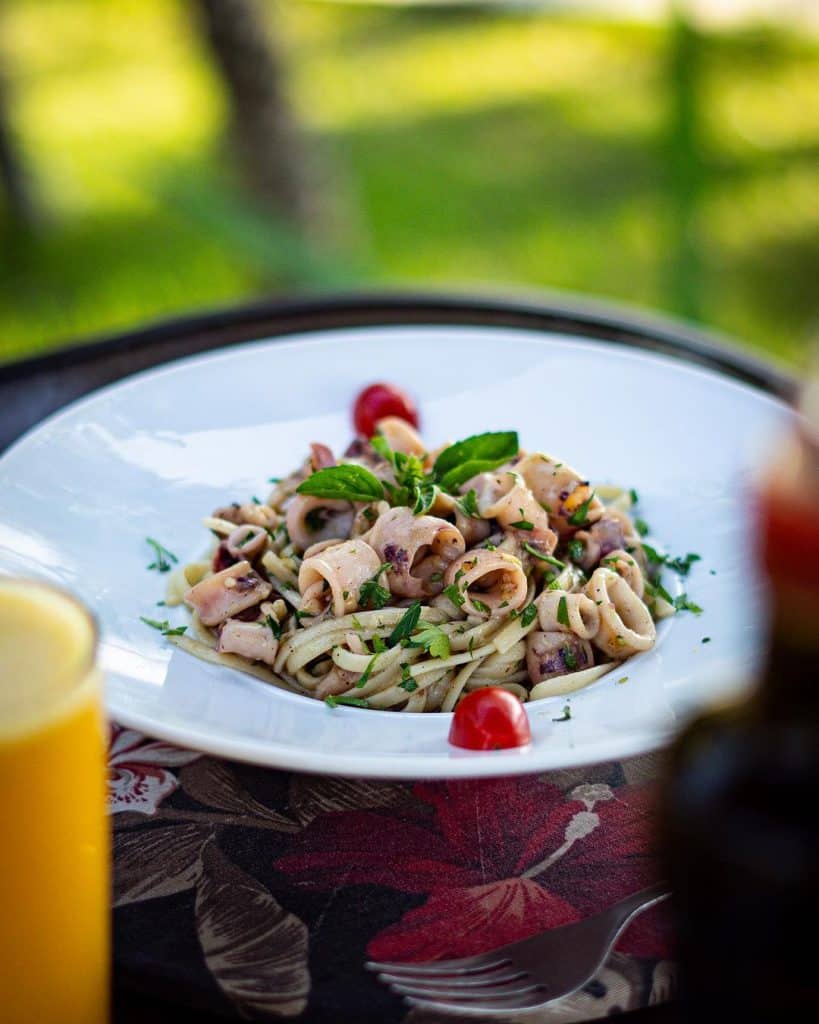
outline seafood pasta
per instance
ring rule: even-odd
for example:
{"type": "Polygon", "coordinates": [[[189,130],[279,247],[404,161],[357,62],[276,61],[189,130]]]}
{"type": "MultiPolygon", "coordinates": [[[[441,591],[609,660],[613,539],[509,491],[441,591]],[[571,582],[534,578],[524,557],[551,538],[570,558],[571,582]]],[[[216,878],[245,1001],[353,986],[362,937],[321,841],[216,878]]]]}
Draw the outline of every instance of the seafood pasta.
{"type": "Polygon", "coordinates": [[[414,712],[452,710],[465,692],[491,685],[506,688],[523,702],[566,693],[587,685],[655,643],[655,619],[675,613],[669,594],[651,582],[645,546],[629,514],[630,494],[614,489],[596,489],[566,462],[542,452],[524,453],[514,431],[481,434],[430,452],[415,430],[400,419],[386,418],[372,439],[357,438],[340,458],[318,442],[298,471],[276,483],[266,501],[228,504],[203,521],[217,541],[209,560],[188,564],[172,575],[166,603],[186,603],[193,613],[192,635],[172,635],[173,642],[201,657],[239,667],[273,683],[329,703],[414,712]]]}

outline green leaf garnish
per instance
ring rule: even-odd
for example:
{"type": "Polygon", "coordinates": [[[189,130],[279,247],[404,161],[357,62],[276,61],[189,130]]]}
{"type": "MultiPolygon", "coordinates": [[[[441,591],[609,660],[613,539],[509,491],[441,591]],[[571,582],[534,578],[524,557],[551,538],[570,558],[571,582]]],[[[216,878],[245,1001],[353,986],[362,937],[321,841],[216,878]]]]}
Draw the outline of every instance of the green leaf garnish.
{"type": "Polygon", "coordinates": [[[369,701],[365,699],[346,696],[336,696],[330,695],[325,698],[325,704],[329,707],[334,708],[338,706],[349,706],[363,708],[370,708],[369,701]]]}
{"type": "Polygon", "coordinates": [[[526,531],[534,531],[534,524],[527,520],[522,519],[517,521],[510,524],[510,527],[513,528],[526,531]]]}
{"type": "Polygon", "coordinates": [[[559,623],[568,627],[569,625],[569,621],[567,601],[565,596],[561,596],[558,603],[557,618],[559,623]]]}
{"type": "Polygon", "coordinates": [[[703,610],[700,606],[690,600],[685,593],[683,593],[675,598],[673,602],[676,611],[689,611],[695,614],[701,614],[703,610]]]}
{"type": "Polygon", "coordinates": [[[490,609],[488,605],[476,598],[471,598],[471,602],[474,608],[480,612],[485,613],[489,613],[490,609]]]}
{"type": "Polygon", "coordinates": [[[450,600],[453,605],[457,608],[461,608],[465,602],[465,597],[457,583],[453,583],[443,589],[442,594],[450,600]]]}
{"type": "Polygon", "coordinates": [[[276,639],[280,639],[282,632],[282,626],[272,615],[268,614],[265,618],[265,623],[271,631],[276,639]]]}
{"type": "Polygon", "coordinates": [[[378,583],[379,576],[393,568],[392,563],[387,562],[382,564],[373,577],[362,584],[359,590],[359,603],[363,606],[374,610],[383,608],[391,598],[391,591],[378,583]]]}
{"type": "Polygon", "coordinates": [[[408,646],[415,647],[420,647],[428,651],[432,657],[443,659],[448,658],[451,650],[448,636],[438,626],[426,623],[420,623],[424,627],[412,636],[408,646]]]}
{"type": "Polygon", "coordinates": [[[576,539],[572,539],[567,546],[567,551],[569,559],[574,562],[578,562],[584,557],[585,546],[582,540],[576,539]]]}
{"type": "Polygon", "coordinates": [[[421,605],[420,601],[416,600],[409,606],[404,614],[395,626],[387,639],[387,643],[388,647],[393,647],[402,640],[409,640],[413,630],[417,627],[421,611],[421,605]]]}
{"type": "Polygon", "coordinates": [[[311,496],[339,500],[371,502],[384,499],[384,486],[366,467],[351,463],[347,463],[318,470],[301,483],[297,489],[298,493],[311,496]]]}
{"type": "Polygon", "coordinates": [[[371,675],[380,653],[375,653],[368,663],[364,671],[355,684],[356,688],[363,688],[371,675]]]}
{"type": "Polygon", "coordinates": [[[546,555],[539,551],[527,542],[524,542],[523,547],[528,552],[537,559],[555,567],[559,570],[565,569],[565,563],[549,555],[546,555]]]}
{"type": "Polygon", "coordinates": [[[560,722],[567,721],[571,719],[571,710],[569,705],[564,705],[563,712],[561,717],[552,719],[553,722],[560,722]]]}
{"type": "Polygon", "coordinates": [[[534,603],[530,603],[523,611],[520,617],[521,623],[524,627],[528,627],[533,622],[537,615],[537,609],[534,603]]]}
{"type": "Polygon", "coordinates": [[[666,564],[668,568],[682,576],[688,576],[691,568],[694,563],[701,560],[701,556],[694,553],[688,553],[685,557],[666,558],[666,564]]]}
{"type": "Polygon", "coordinates": [[[581,526],[587,523],[589,508],[595,496],[593,491],[587,500],[582,503],[568,518],[568,523],[575,526],[581,526]]]}
{"type": "Polygon", "coordinates": [[[633,507],[639,503],[639,498],[638,494],[636,490],[632,488],[629,492],[630,500],[633,507]]]}
{"type": "Polygon", "coordinates": [[[140,620],[147,625],[161,632],[163,636],[176,636],[185,634],[187,627],[183,626],[172,628],[167,620],[160,621],[140,616],[140,620]]]}
{"type": "Polygon", "coordinates": [[[635,528],[640,536],[646,536],[650,532],[650,528],[646,522],[642,518],[637,518],[634,522],[635,528]]]}
{"type": "Polygon", "coordinates": [[[563,659],[566,667],[572,670],[576,670],[578,666],[576,656],[569,645],[565,644],[562,649],[563,659]]]}
{"type": "Polygon", "coordinates": [[[471,477],[494,469],[513,458],[519,450],[518,434],[515,430],[505,432],[489,432],[472,436],[447,447],[438,456],[433,467],[432,474],[434,478],[445,490],[453,491],[471,477]]]}
{"type": "Polygon", "coordinates": [[[153,570],[163,573],[170,571],[172,567],[171,563],[177,564],[178,560],[175,555],[153,538],[147,537],[146,542],[154,549],[155,561],[148,565],[146,569],[153,570]]]}
{"type": "Polygon", "coordinates": [[[477,494],[474,489],[470,489],[461,499],[456,500],[456,504],[463,514],[469,517],[478,518],[479,514],[477,499],[477,494]]]}

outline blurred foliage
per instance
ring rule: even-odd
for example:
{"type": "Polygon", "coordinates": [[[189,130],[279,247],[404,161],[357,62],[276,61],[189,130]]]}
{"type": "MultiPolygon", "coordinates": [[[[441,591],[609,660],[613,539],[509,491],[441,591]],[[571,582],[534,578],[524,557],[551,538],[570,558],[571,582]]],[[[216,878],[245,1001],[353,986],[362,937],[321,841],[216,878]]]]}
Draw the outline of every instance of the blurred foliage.
{"type": "Polygon", "coordinates": [[[172,314],[286,291],[395,284],[468,287],[543,286],[601,295],[698,318],[785,358],[797,358],[819,317],[819,44],[771,27],[702,36],[677,19],[664,26],[618,24],[528,10],[484,11],[384,9],[289,0],[270,6],[271,28],[283,34],[289,58],[293,102],[310,136],[323,213],[319,228],[310,239],[298,239],[252,207],[237,185],[223,138],[224,100],[185,2],[175,0],[11,0],[0,11],[0,61],[13,92],[13,122],[34,181],[41,217],[34,233],[23,234],[0,222],[0,360],[172,314]]]}

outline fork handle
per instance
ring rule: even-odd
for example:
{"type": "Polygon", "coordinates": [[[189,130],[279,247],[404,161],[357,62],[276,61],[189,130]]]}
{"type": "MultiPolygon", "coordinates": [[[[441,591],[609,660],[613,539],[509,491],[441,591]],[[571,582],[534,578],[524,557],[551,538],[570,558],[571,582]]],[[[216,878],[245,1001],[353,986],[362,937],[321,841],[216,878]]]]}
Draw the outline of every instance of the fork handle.
{"type": "Polygon", "coordinates": [[[611,923],[614,931],[614,940],[618,937],[628,924],[637,916],[644,911],[668,898],[672,894],[668,882],[662,881],[634,893],[611,907],[604,914],[613,918],[611,923]]]}

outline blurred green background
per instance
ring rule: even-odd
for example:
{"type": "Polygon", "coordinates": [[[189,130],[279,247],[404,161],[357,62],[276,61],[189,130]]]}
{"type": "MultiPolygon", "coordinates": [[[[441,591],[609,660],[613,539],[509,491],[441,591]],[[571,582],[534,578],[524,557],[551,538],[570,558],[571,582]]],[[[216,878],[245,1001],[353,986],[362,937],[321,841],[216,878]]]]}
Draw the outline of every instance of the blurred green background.
{"type": "Polygon", "coordinates": [[[0,10],[0,57],[7,135],[22,193],[15,204],[0,190],[0,361],[179,313],[292,292],[379,286],[566,289],[660,309],[728,331],[759,350],[797,361],[819,323],[819,39],[782,24],[708,31],[676,15],[650,25],[528,8],[414,9],[287,0],[261,5],[265,44],[282,77],[280,104],[297,126],[293,151],[267,153],[268,163],[284,159],[293,204],[253,182],[254,158],[227,129],[238,117],[205,24],[208,4],[186,0],[7,0],[0,10]]]}

